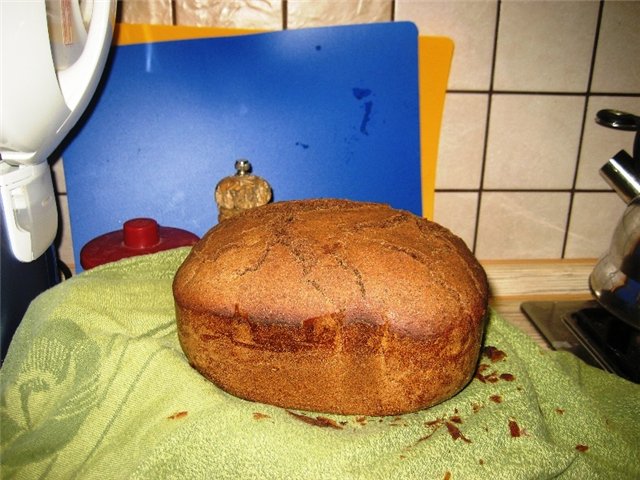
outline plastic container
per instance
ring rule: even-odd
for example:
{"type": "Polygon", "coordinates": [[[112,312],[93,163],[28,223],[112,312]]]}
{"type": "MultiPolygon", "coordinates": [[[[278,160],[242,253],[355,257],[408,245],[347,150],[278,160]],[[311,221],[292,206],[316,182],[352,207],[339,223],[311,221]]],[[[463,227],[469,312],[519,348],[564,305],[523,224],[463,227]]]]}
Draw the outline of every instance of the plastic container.
{"type": "Polygon", "coordinates": [[[82,249],[80,255],[82,269],[90,269],[100,265],[116,261],[124,258],[153,253],[183,246],[191,246],[199,240],[198,236],[190,232],[178,228],[159,226],[155,219],[148,218],[135,218],[125,222],[122,229],[102,235],[88,242],[82,249]]]}

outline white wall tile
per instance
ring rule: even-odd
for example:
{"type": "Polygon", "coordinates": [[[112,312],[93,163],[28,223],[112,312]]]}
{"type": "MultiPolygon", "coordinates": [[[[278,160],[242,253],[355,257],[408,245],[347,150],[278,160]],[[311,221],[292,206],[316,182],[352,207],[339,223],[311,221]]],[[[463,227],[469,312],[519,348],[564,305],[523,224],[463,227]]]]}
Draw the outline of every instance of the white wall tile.
{"type": "Polygon", "coordinates": [[[277,0],[174,0],[175,20],[176,25],[213,26],[229,28],[238,28],[276,30],[282,29],[283,25],[282,12],[282,2],[277,0]]]}
{"type": "Polygon", "coordinates": [[[594,1],[546,1],[542,2],[524,1],[502,1],[496,55],[494,86],[495,90],[583,92],[587,89],[592,53],[592,48],[595,38],[598,10],[598,3],[594,1]]]}
{"type": "Polygon", "coordinates": [[[446,97],[440,137],[436,178],[436,189],[478,189],[480,185],[484,139],[486,126],[488,94],[447,93],[446,97]]]}
{"type": "Polygon", "coordinates": [[[392,0],[287,0],[287,28],[293,28],[314,27],[318,26],[339,25],[378,22],[389,22],[392,18],[392,0]]]}
{"type": "Polygon", "coordinates": [[[126,23],[140,23],[170,25],[173,23],[172,6],[172,0],[148,0],[144,1],[134,0],[120,0],[118,3],[118,11],[119,21],[126,23]]]}
{"type": "Polygon", "coordinates": [[[422,35],[446,36],[452,39],[455,45],[449,82],[449,89],[468,90],[489,90],[497,10],[497,0],[448,1],[438,0],[396,0],[395,20],[412,20],[418,27],[422,35]]]}
{"type": "Polygon", "coordinates": [[[619,1],[605,0],[594,69],[592,92],[640,93],[640,2],[636,0],[628,1],[619,1]]]}
{"type": "Polygon", "coordinates": [[[624,202],[615,192],[607,192],[597,193],[591,192],[589,193],[576,193],[574,198],[565,254],[565,258],[598,258],[608,250],[614,230],[626,207],[624,202]]]}
{"type": "Polygon", "coordinates": [[[491,110],[484,184],[485,188],[554,189],[564,189],[572,186],[579,144],[584,98],[580,96],[498,94],[493,96],[491,110]]]}
{"type": "Polygon", "coordinates": [[[476,248],[476,256],[481,259],[561,258],[570,194],[566,193],[544,192],[486,192],[482,194],[476,248]]]}
{"type": "Polygon", "coordinates": [[[476,219],[478,196],[478,192],[436,192],[435,196],[434,213],[434,221],[447,228],[464,240],[468,247],[472,250],[473,246],[476,219]]]}
{"type": "Polygon", "coordinates": [[[605,127],[595,123],[596,113],[602,109],[615,109],[635,114],[640,116],[640,97],[592,96],[588,100],[588,106],[577,177],[576,188],[581,189],[596,189],[609,190],[608,186],[599,173],[600,168],[614,155],[619,151],[624,149],[632,156],[635,132],[625,131],[605,127]]]}

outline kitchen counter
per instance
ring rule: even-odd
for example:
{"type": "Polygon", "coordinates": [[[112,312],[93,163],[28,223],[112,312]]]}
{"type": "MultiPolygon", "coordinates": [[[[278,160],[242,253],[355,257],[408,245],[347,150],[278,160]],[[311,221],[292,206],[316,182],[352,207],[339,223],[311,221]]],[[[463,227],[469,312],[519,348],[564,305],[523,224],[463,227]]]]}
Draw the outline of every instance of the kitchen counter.
{"type": "Polygon", "coordinates": [[[550,347],[536,328],[520,310],[521,303],[527,301],[567,301],[588,300],[592,298],[589,288],[588,281],[589,276],[595,265],[596,259],[573,259],[569,260],[490,260],[481,262],[488,276],[491,293],[490,304],[503,318],[526,333],[545,349],[550,347]]]}

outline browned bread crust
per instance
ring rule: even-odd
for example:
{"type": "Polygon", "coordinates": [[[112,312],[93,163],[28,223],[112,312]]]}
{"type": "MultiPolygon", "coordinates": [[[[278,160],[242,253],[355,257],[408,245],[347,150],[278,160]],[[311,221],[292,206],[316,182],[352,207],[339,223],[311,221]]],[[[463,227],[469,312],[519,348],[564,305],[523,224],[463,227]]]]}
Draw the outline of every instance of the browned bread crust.
{"type": "Polygon", "coordinates": [[[461,239],[436,223],[381,204],[325,199],[274,203],[248,211],[215,226],[196,244],[178,271],[173,284],[180,343],[190,363],[206,377],[231,394],[246,399],[291,408],[331,413],[369,415],[393,415],[419,410],[450,398],[466,385],[473,373],[479,354],[488,300],[487,275],[461,239]]]}

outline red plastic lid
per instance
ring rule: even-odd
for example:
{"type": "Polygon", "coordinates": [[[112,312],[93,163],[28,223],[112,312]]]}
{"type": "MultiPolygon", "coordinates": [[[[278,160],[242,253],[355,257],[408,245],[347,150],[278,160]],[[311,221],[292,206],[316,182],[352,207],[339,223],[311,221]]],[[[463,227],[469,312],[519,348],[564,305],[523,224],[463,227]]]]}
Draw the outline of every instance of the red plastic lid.
{"type": "Polygon", "coordinates": [[[88,242],[82,249],[80,255],[81,264],[84,269],[90,269],[97,266],[129,257],[157,252],[174,248],[193,245],[198,241],[199,237],[188,231],[176,228],[159,226],[155,220],[150,218],[135,218],[125,222],[122,229],[102,235],[88,242]]]}

